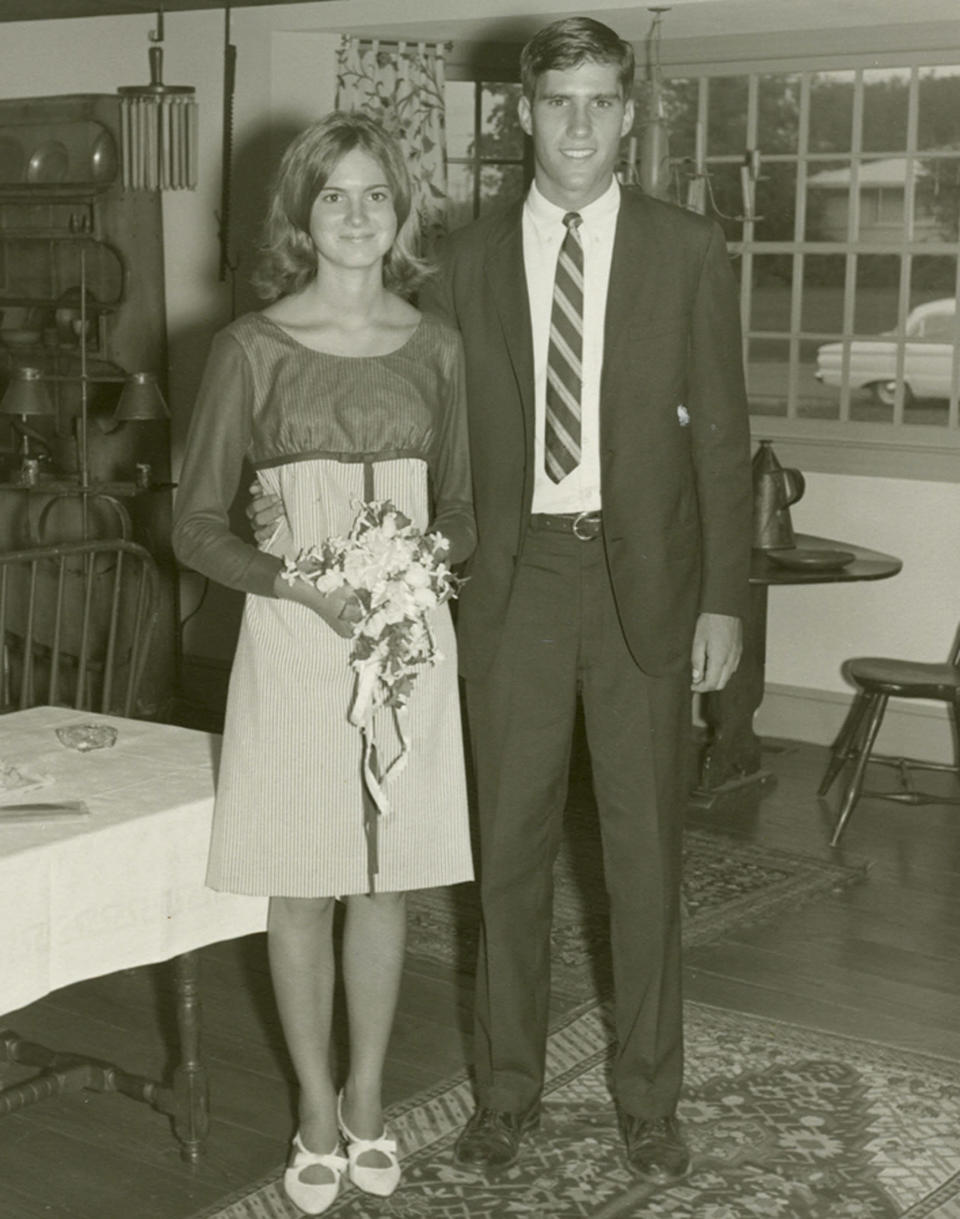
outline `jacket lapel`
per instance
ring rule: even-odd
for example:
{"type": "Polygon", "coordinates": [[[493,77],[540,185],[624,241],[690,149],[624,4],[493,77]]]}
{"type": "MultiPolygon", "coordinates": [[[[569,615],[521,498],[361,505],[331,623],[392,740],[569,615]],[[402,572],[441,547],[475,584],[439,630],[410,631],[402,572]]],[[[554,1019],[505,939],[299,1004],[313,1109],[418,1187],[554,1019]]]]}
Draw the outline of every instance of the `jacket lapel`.
{"type": "Polygon", "coordinates": [[[638,328],[654,322],[658,304],[653,288],[655,284],[663,285],[664,281],[656,272],[658,254],[654,218],[643,196],[629,189],[623,189],[615,235],[605,316],[604,351],[604,386],[608,382],[611,369],[616,365],[611,358],[624,334],[636,333],[638,328]]]}
{"type": "Polygon", "coordinates": [[[484,271],[499,318],[505,345],[512,365],[524,414],[528,439],[532,439],[534,412],[534,379],[532,334],[522,249],[522,204],[516,204],[505,211],[492,231],[487,247],[484,271]]]}

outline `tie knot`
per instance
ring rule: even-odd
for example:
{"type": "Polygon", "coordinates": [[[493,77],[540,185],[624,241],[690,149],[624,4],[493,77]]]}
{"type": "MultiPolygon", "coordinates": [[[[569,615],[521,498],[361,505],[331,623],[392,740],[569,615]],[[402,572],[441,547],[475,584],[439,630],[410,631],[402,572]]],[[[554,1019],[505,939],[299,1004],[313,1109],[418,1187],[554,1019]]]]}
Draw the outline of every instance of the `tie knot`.
{"type": "Polygon", "coordinates": [[[563,217],[563,223],[569,231],[576,231],[582,223],[582,216],[577,212],[568,212],[563,217]]]}

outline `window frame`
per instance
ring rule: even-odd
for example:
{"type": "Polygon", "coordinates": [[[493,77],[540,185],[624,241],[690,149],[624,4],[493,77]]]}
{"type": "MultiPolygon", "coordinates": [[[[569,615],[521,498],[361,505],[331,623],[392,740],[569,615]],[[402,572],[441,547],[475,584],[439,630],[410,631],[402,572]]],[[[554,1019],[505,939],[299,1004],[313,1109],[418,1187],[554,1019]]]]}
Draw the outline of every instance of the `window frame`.
{"type": "MultiPolygon", "coordinates": [[[[798,144],[794,153],[764,156],[763,163],[791,162],[797,165],[795,229],[792,242],[755,241],[752,221],[744,221],[742,241],[728,241],[728,249],[738,265],[744,362],[747,368],[750,340],[760,337],[790,344],[787,398],[795,410],[799,344],[806,334],[800,327],[803,285],[797,271],[806,254],[844,255],[847,265],[843,294],[843,329],[830,340],[852,340],[855,284],[851,284],[852,254],[891,254],[901,258],[896,357],[902,374],[906,319],[910,311],[909,263],[914,255],[944,255],[957,260],[956,296],[960,302],[960,241],[940,242],[907,241],[904,232],[896,245],[851,241],[855,217],[851,215],[846,240],[831,243],[803,241],[806,164],[834,161],[851,168],[853,180],[848,196],[851,211],[859,206],[856,177],[860,164],[882,158],[883,153],[858,147],[863,116],[855,114],[853,147],[849,155],[810,153],[806,147],[811,74],[829,72],[854,72],[854,106],[862,108],[864,73],[879,68],[911,71],[906,146],[888,155],[908,157],[905,230],[911,222],[913,168],[935,152],[917,147],[917,86],[920,72],[933,67],[960,67],[960,46],[949,46],[940,51],[890,51],[883,54],[809,54],[790,57],[758,55],[745,60],[718,56],[685,63],[678,59],[660,64],[662,80],[707,81],[698,85],[698,113],[703,131],[707,130],[710,80],[721,77],[745,77],[748,100],[745,149],[755,147],[759,85],[762,77],[801,75],[801,112],[798,144]],[[752,260],[757,254],[793,255],[790,325],[788,332],[751,330],[752,260]]],[[[781,458],[810,471],[960,482],[960,341],[954,351],[952,392],[945,426],[904,423],[902,382],[898,387],[892,423],[850,421],[850,384],[841,385],[837,420],[751,413],[752,435],[776,441],[781,458]]],[[[743,156],[709,157],[708,164],[743,163],[743,156]]],[[[637,83],[640,97],[647,86],[640,76],[637,83]]],[[[847,369],[850,357],[848,344],[843,358],[847,369]]]]}
{"type": "Polygon", "coordinates": [[[523,171],[525,190],[533,176],[532,151],[528,138],[524,140],[522,158],[493,158],[481,156],[483,90],[485,86],[508,85],[518,85],[520,81],[518,64],[519,48],[512,64],[501,64],[494,61],[468,66],[447,63],[445,75],[446,81],[473,84],[473,111],[474,153],[472,157],[447,155],[447,165],[465,165],[471,167],[473,180],[473,220],[479,217],[482,198],[481,191],[481,175],[484,167],[501,165],[512,166],[520,165],[523,171]]]}

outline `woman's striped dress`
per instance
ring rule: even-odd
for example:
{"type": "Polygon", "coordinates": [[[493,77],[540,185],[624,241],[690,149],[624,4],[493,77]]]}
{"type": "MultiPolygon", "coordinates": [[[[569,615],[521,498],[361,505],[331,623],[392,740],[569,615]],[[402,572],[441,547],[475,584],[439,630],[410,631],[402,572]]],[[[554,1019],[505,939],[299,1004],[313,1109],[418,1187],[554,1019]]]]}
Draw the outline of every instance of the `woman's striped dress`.
{"type": "MultiPolygon", "coordinates": [[[[174,541],[182,562],[248,594],[230,682],[207,880],[212,888],[248,894],[314,897],[367,892],[369,886],[359,730],[347,721],[354,685],[348,658],[351,646],[306,607],[270,596],[279,556],[348,531],[362,498],[390,499],[422,529],[432,524],[450,538],[454,562],[470,551],[473,537],[463,395],[462,353],[457,332],[427,315],[401,349],[381,357],[340,357],[307,349],[261,313],[240,317],[215,338],[192,423],[177,505],[174,541]],[[282,496],[287,522],[265,554],[241,541],[230,529],[227,512],[242,482],[242,459],[250,460],[264,486],[282,496]]],[[[409,762],[387,788],[391,811],[379,821],[377,891],[396,891],[463,881],[472,878],[454,636],[448,607],[439,609],[431,624],[444,661],[420,671],[409,705],[409,762]]],[[[389,711],[376,718],[376,743],[384,766],[398,746],[389,711]]]]}

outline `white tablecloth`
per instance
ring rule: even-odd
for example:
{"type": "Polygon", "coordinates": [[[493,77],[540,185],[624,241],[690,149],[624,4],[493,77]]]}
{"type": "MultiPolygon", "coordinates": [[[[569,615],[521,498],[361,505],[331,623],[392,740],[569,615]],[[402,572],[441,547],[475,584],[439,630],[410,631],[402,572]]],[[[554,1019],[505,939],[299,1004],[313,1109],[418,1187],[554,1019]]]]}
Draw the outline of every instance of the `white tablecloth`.
{"type": "Polygon", "coordinates": [[[0,807],[17,802],[84,800],[92,815],[79,821],[0,825],[0,1014],[9,1013],[69,983],[172,957],[209,943],[265,929],[267,899],[218,894],[204,887],[218,736],[162,724],[43,707],[0,716],[0,763],[52,778],[53,782],[30,792],[3,792],[0,807]],[[89,722],[112,724],[119,732],[114,746],[82,754],[59,743],[55,728],[89,722]]]}

